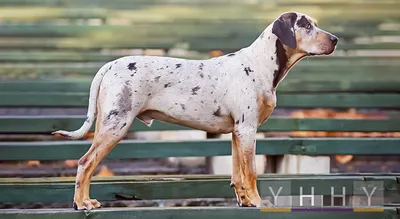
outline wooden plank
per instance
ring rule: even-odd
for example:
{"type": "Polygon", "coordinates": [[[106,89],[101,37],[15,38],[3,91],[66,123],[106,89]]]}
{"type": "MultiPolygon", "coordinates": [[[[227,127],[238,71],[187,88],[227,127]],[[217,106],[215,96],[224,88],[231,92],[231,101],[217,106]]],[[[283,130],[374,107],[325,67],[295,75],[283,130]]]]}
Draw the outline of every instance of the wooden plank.
{"type": "MultiPolygon", "coordinates": [[[[400,131],[400,121],[397,119],[381,119],[377,120],[351,119],[329,119],[307,118],[298,118],[276,117],[273,116],[265,123],[259,127],[259,131],[330,131],[353,132],[396,132],[400,131]]],[[[58,130],[76,130],[81,126],[86,117],[82,115],[83,116],[0,116],[0,133],[49,133],[58,130]]],[[[162,122],[155,120],[152,125],[153,126],[148,127],[138,120],[136,119],[130,128],[130,131],[154,131],[177,130],[191,130],[190,128],[162,122]]],[[[94,126],[93,124],[91,131],[94,131],[94,126]]]]}
{"type": "Polygon", "coordinates": [[[2,13],[1,18],[7,20],[25,20],[29,21],[28,18],[41,21],[48,19],[57,19],[59,14],[64,14],[73,13],[70,8],[84,10],[95,8],[104,13],[104,16],[126,19],[141,19],[150,18],[150,20],[160,20],[158,16],[145,15],[150,12],[159,13],[163,18],[167,17],[166,21],[174,20],[178,17],[191,19],[195,18],[200,19],[219,19],[237,17],[258,19],[263,20],[274,18],[282,11],[287,11],[294,7],[301,8],[306,13],[310,13],[315,16],[320,14],[319,10],[315,10],[315,6],[322,9],[332,9],[325,11],[325,14],[330,17],[334,16],[335,11],[340,10],[343,15],[343,19],[351,21],[349,18],[361,19],[356,16],[363,12],[365,19],[369,19],[377,17],[387,16],[393,14],[396,18],[395,10],[399,4],[396,2],[353,2],[349,3],[327,2],[297,1],[299,2],[275,1],[273,5],[268,1],[246,2],[236,1],[213,1],[207,0],[205,1],[149,1],[151,2],[135,1],[132,5],[132,1],[118,1],[114,4],[106,2],[78,1],[58,3],[43,2],[38,4],[34,2],[30,4],[21,5],[17,3],[6,2],[2,6],[8,10],[16,8],[28,12],[27,8],[32,10],[32,14],[28,13],[2,13]],[[192,11],[194,13],[183,13],[176,9],[182,8],[192,11]],[[242,15],[243,11],[253,12],[249,15],[242,15]],[[48,9],[47,14],[39,10],[44,8],[48,9]],[[264,11],[264,14],[260,13],[264,11]]]}
{"type": "MultiPolygon", "coordinates": [[[[111,38],[105,37],[100,37],[96,38],[86,37],[58,38],[44,37],[26,38],[4,37],[0,38],[0,47],[2,50],[17,49],[43,49],[47,50],[54,49],[75,50],[79,51],[90,50],[113,49],[170,49],[175,47],[176,45],[184,43],[188,49],[203,52],[207,52],[211,50],[221,50],[225,52],[232,52],[240,49],[246,47],[255,40],[262,30],[252,32],[253,34],[247,37],[236,37],[242,30],[238,32],[233,32],[232,35],[227,35],[218,37],[196,36],[192,36],[184,38],[178,38],[174,36],[169,37],[171,38],[155,36],[142,36],[133,40],[128,37],[123,36],[111,38]]],[[[398,50],[400,47],[398,43],[378,43],[362,44],[340,43],[337,50],[398,50]]]]}
{"type": "MultiPolygon", "coordinates": [[[[172,199],[211,198],[234,198],[234,194],[230,185],[230,176],[202,177],[198,177],[188,180],[183,176],[177,177],[163,176],[163,178],[159,177],[149,178],[123,177],[110,177],[104,180],[94,177],[91,184],[91,195],[102,201],[111,201],[125,199],[139,199],[143,200],[172,199]]],[[[363,183],[368,177],[383,182],[383,191],[386,197],[399,195],[399,185],[397,182],[397,176],[331,176],[327,175],[317,176],[308,176],[296,175],[281,177],[276,175],[273,177],[259,176],[257,182],[261,197],[273,196],[269,187],[275,192],[282,186],[280,196],[295,195],[300,195],[300,187],[303,187],[303,194],[309,193],[311,187],[314,187],[314,195],[331,195],[331,187],[340,191],[345,187],[346,195],[353,195],[358,193],[358,188],[354,187],[355,183],[363,183]]],[[[48,178],[44,179],[40,178],[18,179],[13,178],[9,179],[1,179],[0,184],[0,191],[2,195],[0,198],[0,202],[22,203],[37,202],[45,203],[58,202],[69,202],[72,198],[74,190],[75,179],[72,177],[67,180],[57,181],[61,178],[48,178]]]]}
{"type": "Polygon", "coordinates": [[[20,210],[14,209],[0,210],[0,216],[4,219],[15,219],[13,218],[23,219],[27,218],[32,219],[48,219],[52,218],[65,219],[77,219],[89,217],[99,219],[113,218],[128,219],[138,218],[143,219],[162,219],[166,218],[183,219],[191,218],[192,219],[217,218],[223,219],[227,218],[232,219],[238,218],[257,219],[266,217],[270,219],[279,219],[283,218],[292,219],[304,219],[315,218],[316,216],[328,219],[344,218],[363,219],[397,219],[397,209],[394,207],[385,207],[383,212],[354,212],[350,210],[343,212],[334,209],[316,213],[316,210],[297,212],[287,212],[273,213],[261,212],[259,208],[220,207],[170,207],[166,208],[156,207],[139,207],[137,208],[111,208],[89,211],[91,212],[81,211],[76,211],[72,209],[38,209],[20,210]]]}
{"type": "MultiPolygon", "coordinates": [[[[395,74],[392,75],[393,79],[379,79],[377,73],[375,77],[364,79],[366,78],[359,78],[359,81],[351,80],[350,79],[345,81],[337,74],[337,78],[325,78],[322,76],[318,79],[310,77],[313,75],[302,74],[303,79],[296,77],[295,73],[289,75],[278,87],[278,93],[297,93],[346,92],[387,93],[400,92],[399,81],[395,78],[395,74]],[[377,79],[373,81],[368,81],[373,78],[377,79]]],[[[0,92],[77,92],[88,93],[89,91],[92,78],[86,77],[88,78],[74,80],[58,79],[35,79],[28,81],[27,79],[11,80],[0,82],[0,92]]]]}
{"type": "MultiPolygon", "coordinates": [[[[277,108],[311,108],[320,107],[343,108],[378,108],[395,109],[400,107],[400,94],[383,94],[377,93],[373,94],[361,93],[317,93],[313,94],[303,93],[295,93],[291,94],[283,93],[277,93],[277,108]]],[[[38,92],[2,92],[0,95],[0,106],[5,107],[83,107],[87,108],[88,98],[88,93],[68,93],[56,92],[52,93],[38,92]]]]}
{"type": "MultiPolygon", "coordinates": [[[[107,32],[120,34],[131,39],[138,39],[145,36],[149,37],[158,36],[182,38],[193,36],[200,37],[200,36],[212,38],[234,36],[240,38],[244,38],[253,37],[261,33],[276,17],[267,21],[254,20],[241,18],[235,19],[201,20],[175,19],[173,23],[171,21],[154,23],[140,22],[136,21],[128,26],[124,25],[81,25],[67,24],[63,25],[47,24],[4,24],[0,24],[0,37],[61,37],[98,36],[107,32]],[[174,32],[166,31],[170,30],[174,32]]],[[[382,30],[377,27],[378,23],[373,26],[360,26],[347,25],[342,26],[342,30],[334,30],[334,26],[324,25],[322,22],[321,27],[328,31],[334,31],[338,37],[350,37],[363,36],[363,34],[387,36],[388,35],[399,35],[400,32],[395,30],[382,30]]],[[[236,7],[237,11],[242,13],[251,12],[244,8],[236,7]]],[[[114,37],[120,38],[118,35],[114,37]]]]}
{"type": "MultiPolygon", "coordinates": [[[[127,53],[120,52],[120,54],[107,54],[99,52],[84,52],[62,51],[29,51],[25,52],[15,51],[10,50],[5,52],[0,52],[0,63],[15,63],[13,62],[21,63],[52,62],[56,62],[60,63],[65,62],[73,65],[73,62],[107,62],[121,57],[129,54],[127,53]]],[[[191,59],[204,59],[208,58],[208,54],[200,55],[188,55],[184,58],[191,59]]],[[[386,57],[390,60],[397,61],[390,57],[386,57]]],[[[179,56],[169,56],[172,57],[181,57],[179,56]]]]}
{"type": "MultiPolygon", "coordinates": [[[[231,175],[227,174],[183,174],[169,174],[167,175],[134,175],[124,176],[126,175],[107,177],[100,177],[94,176],[93,179],[96,182],[102,183],[119,182],[117,183],[136,182],[161,181],[175,181],[184,180],[188,181],[195,180],[223,180],[230,179],[231,175]]],[[[382,180],[391,179],[400,177],[398,173],[335,173],[323,174],[319,173],[295,174],[297,175],[289,174],[266,173],[258,175],[258,179],[269,179],[286,180],[295,178],[299,180],[304,179],[322,179],[326,180],[331,179],[344,179],[363,180],[365,181],[378,179],[382,180]]],[[[19,178],[13,177],[11,178],[0,178],[0,184],[17,183],[33,184],[38,183],[46,183],[50,184],[61,183],[71,183],[75,182],[75,177],[51,177],[29,178],[19,178]]],[[[393,190],[390,186],[388,189],[393,190]]]]}
{"type": "MultiPolygon", "coordinates": [[[[99,6],[105,7],[113,5],[107,1],[97,0],[85,0],[73,1],[51,0],[32,0],[28,1],[24,0],[0,0],[0,4],[4,5],[21,6],[30,6],[34,5],[49,6],[60,6],[60,4],[65,7],[72,6],[88,7],[99,6]]],[[[322,1],[304,0],[299,1],[291,0],[277,0],[276,3],[279,4],[297,4],[301,5],[308,4],[320,6],[321,5],[341,5],[345,6],[361,4],[369,6],[385,5],[386,4],[391,5],[399,3],[394,0],[384,0],[380,1],[374,0],[370,1],[362,0],[354,0],[350,2],[345,0],[326,0],[322,1]]],[[[147,4],[145,5],[150,5],[181,4],[194,5],[196,6],[204,4],[216,4],[214,5],[231,3],[232,4],[251,4],[240,0],[221,0],[217,1],[208,0],[204,0],[200,2],[191,0],[154,0],[150,1],[142,0],[137,0],[134,2],[138,5],[147,4]]],[[[116,0],[115,3],[126,3],[132,1],[126,0],[116,0]]],[[[270,0],[259,0],[256,2],[265,3],[270,3],[270,0]]]]}
{"type": "MultiPolygon", "coordinates": [[[[5,5],[19,6],[32,5],[55,6],[60,6],[60,4],[65,7],[72,6],[90,7],[97,6],[108,7],[106,6],[114,5],[107,1],[97,0],[85,0],[73,1],[51,0],[33,0],[29,1],[23,0],[0,0],[0,4],[5,5]]],[[[279,4],[297,4],[302,5],[306,4],[317,5],[330,5],[328,6],[337,5],[341,5],[345,6],[361,4],[369,6],[384,5],[386,4],[391,5],[399,3],[394,0],[383,0],[379,1],[375,0],[370,1],[362,0],[354,0],[350,2],[345,0],[326,0],[322,1],[304,0],[299,1],[291,0],[277,0],[276,3],[279,4]]],[[[232,4],[251,4],[240,0],[218,0],[220,1],[204,0],[200,2],[192,0],[154,0],[150,1],[142,0],[137,0],[134,2],[138,5],[147,4],[145,5],[150,5],[181,4],[194,5],[196,6],[204,4],[216,4],[214,5],[231,3],[232,4]]],[[[132,1],[126,0],[116,0],[115,3],[126,3],[132,1]]],[[[270,0],[259,0],[256,2],[265,3],[270,3],[270,0]]]]}
{"type": "MultiPolygon", "coordinates": [[[[400,154],[400,138],[270,138],[257,140],[256,154],[275,155],[295,154],[304,155],[331,155],[342,154],[365,155],[393,155],[400,154]]],[[[204,156],[218,156],[231,154],[231,141],[224,140],[184,141],[167,141],[165,142],[157,141],[122,140],[118,145],[107,157],[111,159],[142,158],[179,157],[204,156]]],[[[79,159],[89,149],[91,142],[87,141],[54,141],[50,142],[0,142],[0,160],[54,160],[79,159]]]]}
{"type": "MultiPolygon", "coordinates": [[[[12,63],[16,62],[21,63],[52,62],[56,62],[60,63],[65,62],[72,64],[75,62],[107,62],[121,57],[125,55],[130,55],[130,52],[111,53],[87,51],[77,52],[60,50],[42,51],[38,50],[32,51],[7,50],[5,51],[0,51],[0,63],[12,63]]],[[[339,66],[346,65],[354,65],[356,61],[357,66],[399,66],[400,56],[387,56],[383,54],[378,56],[320,56],[322,57],[315,56],[295,65],[298,66],[325,66],[326,64],[339,66]]],[[[185,56],[186,58],[199,59],[207,59],[209,54],[201,54],[197,56],[185,56]]]]}
{"type": "MultiPolygon", "coordinates": [[[[310,57],[298,63],[291,71],[287,79],[299,81],[310,82],[332,81],[348,87],[353,84],[368,82],[368,85],[377,82],[399,82],[399,78],[395,77],[400,66],[399,57],[365,57],[333,57],[329,58],[315,57],[310,57]]],[[[52,83],[47,76],[55,77],[61,75],[71,75],[85,77],[92,77],[97,72],[99,68],[107,62],[113,60],[112,57],[107,57],[111,59],[101,60],[94,62],[55,62],[35,63],[30,62],[16,63],[0,63],[0,73],[3,77],[8,75],[13,76],[19,76],[34,75],[38,78],[43,78],[43,83],[52,83]]],[[[207,59],[204,55],[193,57],[186,57],[186,59],[207,59]]],[[[69,52],[73,54],[77,52],[69,52]]]]}

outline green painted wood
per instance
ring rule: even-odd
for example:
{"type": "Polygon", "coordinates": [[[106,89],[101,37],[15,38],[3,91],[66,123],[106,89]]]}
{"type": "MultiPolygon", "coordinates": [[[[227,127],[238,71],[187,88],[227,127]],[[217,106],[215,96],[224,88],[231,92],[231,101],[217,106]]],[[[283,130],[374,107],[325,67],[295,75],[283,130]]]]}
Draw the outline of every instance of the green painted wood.
{"type": "MultiPolygon", "coordinates": [[[[59,50],[43,51],[32,51],[5,50],[7,51],[0,51],[0,62],[9,64],[15,62],[21,63],[52,62],[56,62],[60,63],[65,62],[72,65],[76,62],[107,62],[124,56],[124,53],[117,54],[106,53],[87,51],[79,52],[59,50]]],[[[400,57],[396,56],[353,56],[323,56],[317,57],[306,58],[306,60],[295,65],[297,66],[316,67],[314,66],[322,67],[328,65],[334,65],[338,66],[347,65],[354,65],[356,61],[356,66],[399,66],[400,57]]],[[[201,54],[197,56],[187,56],[184,58],[199,59],[208,59],[208,54],[201,54]]],[[[18,65],[13,66],[18,68],[18,65]]],[[[127,55],[130,53],[125,53],[127,55]]]]}
{"type": "MultiPolygon", "coordinates": [[[[317,93],[313,94],[303,93],[295,93],[291,94],[283,93],[277,93],[277,107],[281,108],[310,108],[321,107],[344,108],[380,108],[395,109],[400,107],[400,94],[384,94],[376,93],[372,94],[362,93],[317,93]]],[[[0,95],[0,106],[15,107],[87,107],[88,99],[88,93],[68,93],[56,92],[52,93],[36,92],[2,92],[0,95]]]]}
{"type": "MultiPolygon", "coordinates": [[[[400,131],[400,121],[396,119],[368,120],[352,119],[331,119],[297,118],[271,117],[268,121],[259,127],[259,131],[331,131],[354,132],[393,132],[400,131]]],[[[0,116],[0,133],[50,133],[56,130],[74,130],[78,129],[86,118],[85,116],[4,116],[0,116]]],[[[190,130],[190,128],[162,122],[158,121],[154,121],[152,126],[148,127],[136,119],[130,128],[130,131],[153,131],[176,130],[190,130]]],[[[94,132],[94,124],[90,130],[94,132]]]]}
{"type": "MultiPolygon", "coordinates": [[[[89,25],[63,25],[41,24],[28,24],[10,25],[4,24],[0,25],[0,37],[71,37],[94,36],[98,36],[103,33],[110,32],[120,34],[124,36],[128,36],[133,39],[138,39],[145,36],[149,37],[156,36],[174,37],[183,39],[185,37],[194,36],[198,37],[203,36],[211,37],[232,36],[239,38],[244,37],[254,37],[254,34],[260,34],[275,18],[267,21],[243,19],[230,19],[206,20],[204,21],[196,19],[196,21],[186,20],[182,19],[174,22],[147,23],[145,20],[140,23],[132,23],[128,28],[124,25],[101,25],[97,26],[89,25]],[[235,33],[238,35],[230,35],[235,33]],[[165,30],[171,30],[172,32],[165,30]]],[[[371,35],[398,35],[400,32],[393,30],[381,30],[374,26],[350,26],[344,25],[342,30],[335,30],[335,34],[339,37],[355,37],[367,33],[371,35]]],[[[237,6],[236,11],[245,13],[250,11],[245,8],[241,8],[237,6]]],[[[329,25],[319,24],[328,31],[333,28],[329,25]]],[[[119,36],[114,37],[119,38],[119,36]]]]}
{"type": "MultiPolygon", "coordinates": [[[[251,36],[243,37],[235,37],[244,30],[239,30],[228,35],[216,37],[198,36],[197,35],[183,38],[178,38],[174,36],[169,37],[149,36],[142,36],[133,40],[128,37],[120,36],[122,39],[107,37],[102,38],[100,37],[93,39],[89,37],[56,38],[46,37],[24,38],[4,37],[0,38],[0,47],[2,50],[19,49],[37,49],[52,50],[57,49],[82,51],[89,50],[114,49],[165,49],[167,50],[173,48],[177,45],[182,44],[186,45],[188,49],[203,52],[207,52],[211,50],[221,50],[225,52],[232,52],[248,46],[256,39],[263,29],[251,32],[251,36]]],[[[386,43],[364,44],[348,44],[342,43],[338,45],[338,50],[398,50],[400,47],[398,43],[386,43]]],[[[343,36],[334,33],[340,37],[352,39],[355,35],[345,36],[343,32],[343,36]]]]}
{"type": "MultiPolygon", "coordinates": [[[[58,14],[70,14],[76,12],[70,8],[80,10],[97,9],[104,16],[108,18],[118,17],[131,20],[136,19],[139,21],[146,20],[156,20],[160,21],[157,16],[146,15],[146,12],[156,12],[166,17],[171,17],[176,19],[163,19],[163,21],[176,20],[179,18],[193,19],[193,18],[206,20],[211,18],[215,19],[238,18],[238,17],[250,19],[248,18],[263,20],[274,18],[282,11],[287,11],[292,7],[301,7],[303,11],[310,13],[317,16],[319,13],[315,11],[315,6],[322,9],[329,8],[325,13],[330,16],[334,16],[335,11],[340,10],[343,16],[336,16],[336,19],[347,20],[349,22],[362,19],[356,16],[361,12],[365,15],[364,19],[375,19],[384,17],[392,14],[396,17],[395,9],[400,4],[397,2],[353,2],[339,2],[326,1],[322,2],[306,1],[275,1],[273,5],[268,1],[249,2],[237,1],[211,1],[208,0],[204,1],[136,1],[133,3],[130,1],[118,1],[114,4],[101,1],[94,1],[50,2],[46,1],[38,4],[34,2],[25,5],[31,5],[32,14],[16,13],[12,14],[8,13],[4,13],[1,18],[7,20],[20,20],[24,21],[29,19],[34,20],[45,21],[59,18],[58,14]],[[175,13],[177,8],[184,8],[193,12],[191,13],[175,13]],[[239,12],[253,12],[246,15],[239,12]],[[42,10],[43,8],[48,8],[44,13],[42,10]],[[221,13],[214,13],[217,11],[221,13]],[[136,16],[132,15],[134,12],[136,16]]],[[[4,6],[15,6],[12,8],[17,8],[22,5],[18,3],[11,3],[7,1],[4,6]]],[[[25,9],[25,7],[19,7],[19,9],[25,9]]],[[[81,17],[85,18],[84,13],[81,17]]]]}
{"type": "MultiPolygon", "coordinates": [[[[70,62],[107,62],[119,58],[123,56],[123,54],[105,54],[97,52],[84,52],[62,51],[33,51],[24,52],[12,50],[8,50],[10,51],[0,52],[0,62],[7,63],[19,62],[26,63],[34,63],[38,62],[42,63],[51,62],[66,62],[74,65],[75,63],[70,62]]],[[[209,57],[206,55],[189,56],[189,55],[184,58],[197,59],[205,59],[209,57]]],[[[387,57],[395,62],[395,57],[394,59],[387,57]]],[[[177,56],[171,56],[174,57],[179,57],[177,56]]]]}
{"type": "Polygon", "coordinates": [[[48,219],[57,217],[59,219],[78,219],[90,217],[90,218],[103,219],[115,218],[124,219],[131,219],[135,218],[146,219],[162,219],[166,218],[183,219],[191,218],[192,219],[216,218],[225,219],[234,219],[238,218],[255,219],[263,218],[276,219],[286,218],[289,219],[305,219],[321,217],[328,219],[344,218],[365,219],[397,219],[397,211],[396,207],[385,207],[384,212],[373,213],[367,212],[360,213],[348,212],[338,212],[332,213],[331,211],[323,212],[301,212],[269,213],[261,212],[259,208],[220,207],[170,207],[166,208],[156,207],[139,207],[137,208],[111,208],[89,211],[91,212],[80,211],[76,211],[72,209],[36,209],[22,210],[16,209],[4,210],[0,210],[0,217],[4,219],[28,219],[48,219]]]}
{"type": "MultiPolygon", "coordinates": [[[[257,140],[256,154],[275,155],[295,154],[302,155],[322,155],[343,154],[366,155],[393,155],[400,154],[400,138],[271,138],[257,140]]],[[[212,140],[210,139],[201,141],[153,141],[123,140],[114,148],[107,157],[111,159],[142,158],[177,157],[204,156],[218,156],[231,154],[231,141],[227,140],[212,140]]],[[[77,159],[81,157],[88,150],[91,143],[87,141],[49,141],[47,142],[0,142],[0,160],[54,160],[77,159]]]]}
{"type": "MultiPolygon", "coordinates": [[[[61,6],[68,7],[72,6],[89,7],[97,6],[108,7],[114,5],[107,1],[97,0],[80,0],[76,1],[58,0],[32,0],[28,1],[24,0],[1,0],[0,4],[6,6],[24,6],[28,5],[33,6],[61,6]]],[[[362,4],[366,6],[372,7],[385,5],[392,6],[398,4],[398,2],[394,0],[384,0],[380,1],[376,0],[355,0],[351,1],[341,0],[329,0],[325,1],[317,2],[310,0],[294,1],[296,0],[279,0],[275,2],[279,5],[293,4],[306,5],[314,5],[318,6],[323,5],[348,7],[347,6],[362,4]]],[[[244,2],[240,0],[218,0],[220,1],[204,0],[200,2],[193,0],[154,0],[150,1],[142,0],[134,0],[137,5],[154,5],[175,4],[179,4],[192,5],[199,6],[205,4],[210,5],[208,4],[215,5],[222,4],[226,5],[226,3],[237,4],[255,4],[251,3],[244,2]]],[[[121,4],[130,2],[132,1],[126,0],[115,0],[115,3],[119,3],[121,4]]],[[[270,3],[270,0],[260,0],[256,2],[265,3],[270,3]]],[[[132,7],[136,6],[133,3],[132,7]]]]}
{"type": "MultiPolygon", "coordinates": [[[[384,180],[388,179],[392,180],[400,177],[399,173],[350,173],[308,174],[301,173],[299,174],[274,174],[276,173],[269,174],[266,173],[258,175],[258,179],[270,179],[285,180],[295,178],[300,180],[303,179],[319,179],[323,180],[334,179],[343,179],[350,180],[350,179],[367,181],[368,180],[384,180]]],[[[230,179],[231,175],[217,174],[178,174],[177,175],[171,174],[167,175],[132,175],[124,176],[100,177],[94,176],[93,179],[96,182],[106,183],[109,182],[117,182],[121,183],[132,182],[163,181],[177,181],[184,180],[188,181],[195,180],[223,180],[230,179]]],[[[75,177],[51,177],[29,178],[22,178],[14,177],[12,178],[0,178],[0,184],[28,184],[47,183],[51,184],[58,183],[71,183],[75,182],[75,177]]],[[[389,190],[393,189],[387,188],[389,190]]]]}
{"type": "MultiPolygon", "coordinates": [[[[190,179],[184,176],[163,176],[161,177],[114,177],[102,179],[94,177],[91,186],[91,196],[103,201],[111,201],[123,199],[140,199],[144,200],[165,199],[215,198],[234,198],[234,194],[230,185],[230,176],[200,176],[190,179]]],[[[272,177],[265,175],[260,175],[257,182],[259,192],[262,197],[273,196],[269,187],[276,193],[282,186],[280,195],[284,196],[289,195],[300,195],[300,187],[303,187],[303,194],[307,194],[311,192],[311,187],[314,187],[314,195],[331,195],[331,186],[337,191],[341,191],[344,186],[347,195],[351,196],[359,192],[358,188],[353,186],[371,179],[383,182],[383,191],[386,197],[399,195],[399,184],[396,182],[399,175],[387,176],[350,176],[342,175],[330,176],[326,175],[306,176],[301,175],[291,176],[282,176],[276,175],[272,177]]],[[[53,178],[7,179],[1,179],[0,184],[0,191],[2,195],[0,198],[0,202],[24,203],[29,202],[40,202],[44,203],[61,202],[69,202],[73,197],[75,179],[71,177],[68,179],[53,178]]]]}
{"type": "MultiPolygon", "coordinates": [[[[394,74],[392,75],[393,79],[378,80],[378,75],[374,76],[377,80],[369,81],[371,78],[366,79],[365,81],[360,81],[365,78],[360,78],[359,81],[347,80],[345,81],[341,80],[339,76],[336,79],[332,78],[325,78],[324,76],[320,76],[320,80],[315,80],[308,75],[303,74],[303,79],[296,77],[298,75],[291,74],[283,81],[281,83],[278,88],[278,93],[285,93],[330,92],[373,92],[377,93],[382,92],[400,92],[400,87],[399,85],[400,81],[397,81],[394,74]]],[[[28,81],[23,79],[17,80],[0,82],[0,92],[83,92],[81,93],[89,92],[91,82],[91,78],[89,79],[74,80],[58,79],[51,80],[41,79],[28,81]]]]}
{"type": "MultiPolygon", "coordinates": [[[[333,57],[328,58],[316,57],[309,57],[298,63],[290,72],[289,76],[284,80],[283,85],[288,80],[311,82],[315,83],[323,81],[328,81],[332,83],[338,83],[344,87],[351,87],[352,84],[359,84],[368,83],[364,86],[372,85],[372,89],[378,87],[376,82],[399,82],[400,80],[395,76],[400,66],[399,57],[333,57]]],[[[43,79],[42,83],[50,83],[48,76],[57,76],[61,75],[68,76],[68,75],[86,77],[86,80],[91,79],[101,66],[107,62],[114,60],[110,58],[104,61],[82,62],[67,62],[63,61],[57,62],[47,62],[35,63],[31,62],[15,63],[0,63],[0,74],[3,77],[8,75],[13,76],[21,76],[34,75],[39,78],[43,79]]],[[[186,59],[206,59],[204,55],[196,57],[186,57],[186,59]]],[[[73,54],[77,52],[66,52],[66,54],[73,54]]],[[[50,57],[55,52],[48,52],[50,57]]],[[[86,56],[84,51],[81,56],[86,56]]],[[[58,59],[62,59],[63,55],[61,55],[58,59]]],[[[57,59],[57,55],[53,56],[57,59]]],[[[78,55],[77,58],[81,57],[78,55]]]]}

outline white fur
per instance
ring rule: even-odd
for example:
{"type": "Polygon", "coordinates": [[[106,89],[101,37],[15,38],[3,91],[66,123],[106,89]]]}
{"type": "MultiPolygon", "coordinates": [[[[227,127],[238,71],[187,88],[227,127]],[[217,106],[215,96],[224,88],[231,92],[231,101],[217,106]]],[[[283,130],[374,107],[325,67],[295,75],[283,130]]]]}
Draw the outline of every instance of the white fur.
{"type": "MultiPolygon", "coordinates": [[[[132,111],[122,119],[128,121],[134,119],[129,117],[136,116],[150,126],[153,117],[139,114],[145,111],[152,110],[161,112],[174,120],[167,122],[186,124],[197,129],[211,132],[228,133],[234,131],[234,124],[227,123],[225,117],[233,116],[234,121],[239,121],[238,128],[244,131],[255,132],[257,124],[257,95],[264,94],[270,98],[271,102],[275,103],[275,92],[272,86],[273,74],[277,67],[276,60],[270,59],[275,56],[275,43],[277,38],[272,32],[272,25],[269,25],[260,37],[248,47],[236,52],[234,56],[227,55],[206,60],[190,60],[174,58],[153,56],[126,56],[106,64],[97,73],[92,83],[90,94],[88,113],[88,119],[79,130],[73,132],[61,131],[54,132],[73,139],[80,138],[88,132],[96,114],[96,101],[100,89],[104,89],[105,100],[102,104],[103,119],[108,117],[111,110],[118,110],[118,97],[127,86],[132,92],[131,100],[132,111]],[[134,69],[128,70],[129,64],[134,65],[134,69]],[[249,68],[248,76],[244,68],[249,68]],[[214,115],[219,110],[218,116],[214,115]]],[[[119,129],[115,123],[105,123],[108,129],[119,129]]]]}

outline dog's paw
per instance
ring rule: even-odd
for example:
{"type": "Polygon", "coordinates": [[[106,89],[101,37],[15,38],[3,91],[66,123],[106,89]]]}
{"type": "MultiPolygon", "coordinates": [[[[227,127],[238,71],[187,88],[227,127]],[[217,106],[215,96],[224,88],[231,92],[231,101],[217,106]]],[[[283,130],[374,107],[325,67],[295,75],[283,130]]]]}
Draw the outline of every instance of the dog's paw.
{"type": "Polygon", "coordinates": [[[95,199],[92,199],[88,200],[84,200],[81,204],[77,204],[77,202],[73,202],[73,208],[76,210],[91,210],[97,208],[101,208],[101,203],[99,202],[95,199]]]}

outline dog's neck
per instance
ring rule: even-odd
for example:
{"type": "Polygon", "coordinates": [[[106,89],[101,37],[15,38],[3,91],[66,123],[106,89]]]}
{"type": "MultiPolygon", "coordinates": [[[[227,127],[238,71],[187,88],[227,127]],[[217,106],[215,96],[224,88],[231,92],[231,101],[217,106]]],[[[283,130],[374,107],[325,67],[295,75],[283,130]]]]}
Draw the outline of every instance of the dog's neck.
{"type": "Polygon", "coordinates": [[[261,66],[265,66],[263,74],[266,74],[266,77],[270,79],[272,88],[275,90],[279,83],[281,81],[285,78],[290,69],[299,61],[307,55],[307,54],[296,49],[289,48],[285,45],[283,45],[276,35],[272,33],[272,25],[269,25],[261,34],[250,46],[245,49],[249,51],[248,57],[253,61],[257,63],[261,66]]]}

